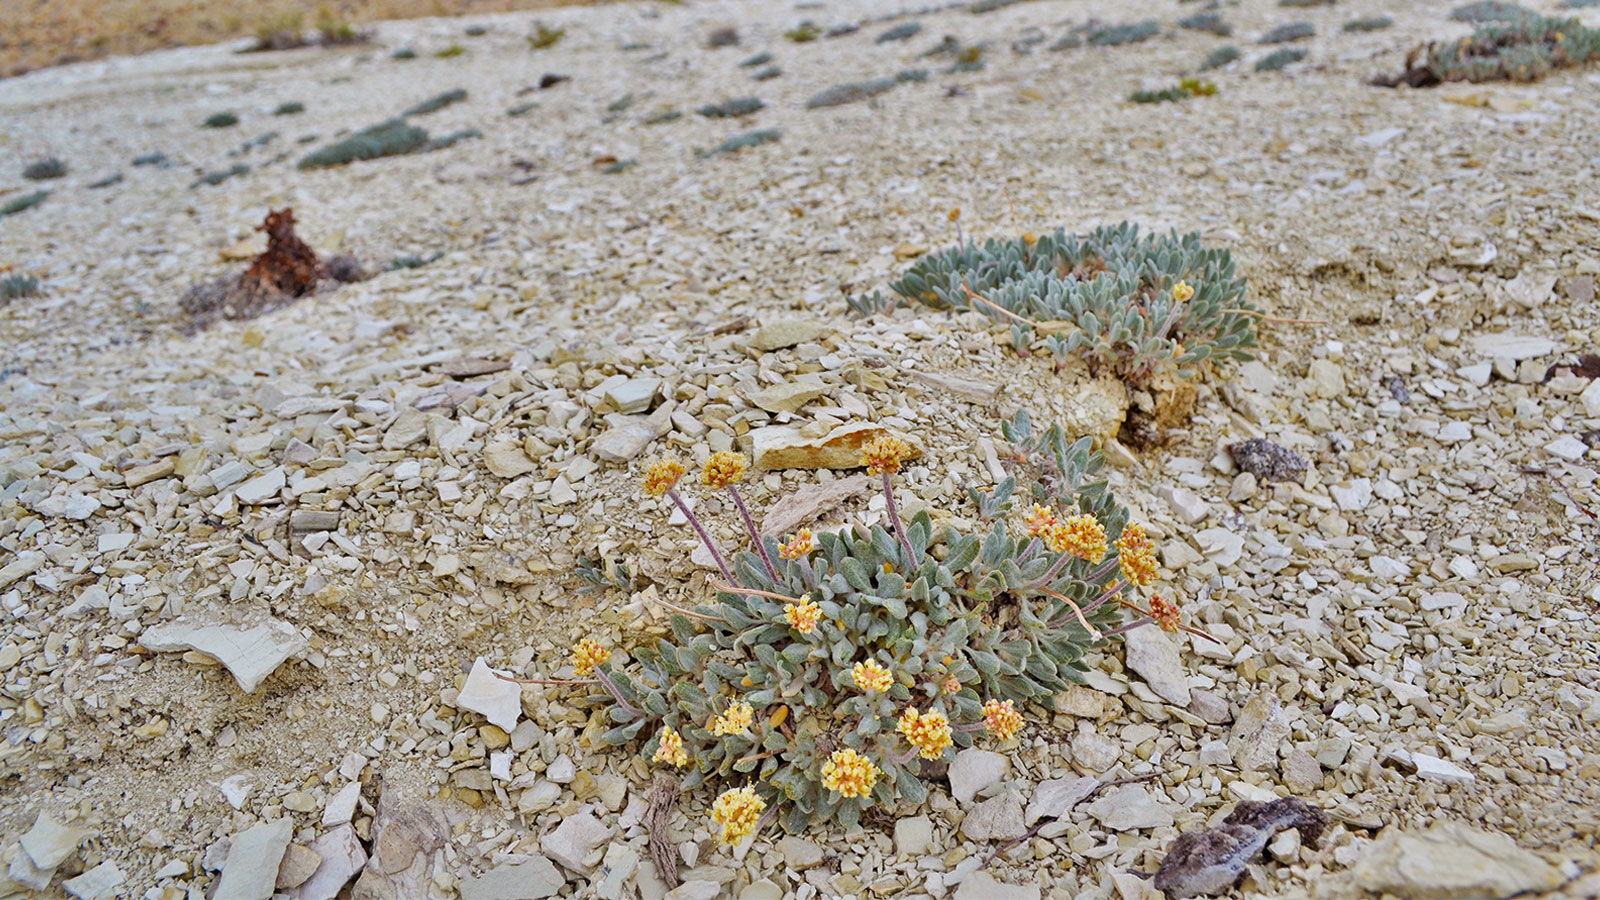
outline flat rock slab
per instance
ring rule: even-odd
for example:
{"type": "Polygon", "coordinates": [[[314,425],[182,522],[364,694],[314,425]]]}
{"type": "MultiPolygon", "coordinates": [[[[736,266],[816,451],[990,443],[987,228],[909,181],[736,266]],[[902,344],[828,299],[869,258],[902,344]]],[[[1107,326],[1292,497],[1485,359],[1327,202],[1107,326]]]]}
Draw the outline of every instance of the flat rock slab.
{"type": "Polygon", "coordinates": [[[781,349],[817,340],[835,330],[823,323],[793,319],[778,319],[761,326],[751,338],[750,347],[765,352],[781,349]]]}
{"type": "Polygon", "coordinates": [[[460,900],[539,900],[556,895],[565,884],[566,879],[557,866],[544,856],[534,856],[523,862],[500,865],[479,877],[466,879],[460,886],[460,900]]]}
{"type": "Polygon", "coordinates": [[[139,637],[139,645],[156,652],[195,650],[217,659],[233,674],[242,690],[252,694],[267,677],[289,658],[306,650],[309,644],[291,624],[258,613],[247,615],[243,624],[233,624],[208,616],[183,617],[148,629],[139,637]]]}
{"type": "Polygon", "coordinates": [[[1516,361],[1547,356],[1555,352],[1555,344],[1551,339],[1532,336],[1517,335],[1509,332],[1475,336],[1471,339],[1473,347],[1479,354],[1493,358],[1516,361]]]}
{"type": "Polygon", "coordinates": [[[920,445],[909,437],[873,423],[860,422],[839,426],[821,437],[811,438],[804,435],[799,428],[788,426],[770,426],[754,429],[750,432],[752,458],[755,468],[765,471],[796,468],[809,469],[840,469],[859,468],[864,465],[860,457],[860,448],[877,437],[886,434],[906,440],[912,447],[911,459],[921,458],[923,451],[920,445]]]}
{"type": "Polygon", "coordinates": [[[1503,834],[1487,832],[1452,822],[1441,822],[1422,832],[1389,830],[1368,847],[1352,868],[1349,876],[1360,889],[1418,900],[1498,900],[1526,893],[1540,893],[1556,889],[1564,880],[1558,871],[1536,855],[1517,846],[1511,838],[1503,834]]]}
{"type": "Polygon", "coordinates": [[[964,879],[954,894],[955,900],[1040,900],[1041,892],[1037,885],[1017,885],[999,881],[987,872],[975,872],[964,879]]]}
{"type": "Polygon", "coordinates": [[[311,843],[308,848],[321,856],[322,863],[308,879],[287,895],[292,900],[333,900],[350,880],[362,871],[368,861],[368,857],[352,826],[345,824],[330,830],[311,843]]]}
{"type": "Polygon", "coordinates": [[[286,817],[252,827],[234,837],[216,889],[215,900],[269,900],[274,892],[279,868],[293,833],[293,822],[286,817]]]}
{"type": "Polygon", "coordinates": [[[961,831],[964,836],[974,841],[1011,840],[1026,834],[1021,803],[1016,796],[1008,792],[973,806],[962,820],[961,831]]]}
{"type": "Polygon", "coordinates": [[[948,774],[952,797],[962,805],[970,804],[977,794],[998,783],[1004,778],[1009,768],[1009,762],[1003,754],[976,748],[968,748],[958,752],[949,767],[948,774]]]}
{"type": "Polygon", "coordinates": [[[1066,817],[1076,805],[1089,796],[1100,783],[1097,779],[1087,776],[1073,778],[1052,779],[1039,783],[1026,809],[1025,822],[1030,826],[1043,817],[1059,819],[1066,817]]]}
{"type": "MultiPolygon", "coordinates": [[[[116,896],[118,887],[125,880],[125,876],[114,863],[107,861],[73,878],[64,881],[62,885],[69,895],[80,900],[111,900],[116,896]]],[[[224,900],[224,895],[219,892],[216,900],[224,900]]],[[[269,891],[263,898],[270,896],[270,884],[269,891]]]]}
{"type": "Polygon", "coordinates": [[[40,811],[33,826],[21,839],[21,846],[36,867],[46,870],[54,869],[67,859],[87,835],[86,831],[58,823],[48,813],[40,811]]]}
{"type": "Polygon", "coordinates": [[[1279,746],[1291,733],[1289,717],[1275,693],[1262,690],[1251,698],[1237,716],[1228,741],[1228,746],[1236,765],[1243,771],[1269,769],[1277,763],[1279,746]]]}
{"type": "Polygon", "coordinates": [[[761,532],[766,535],[785,536],[846,500],[867,490],[871,480],[866,475],[855,475],[819,484],[806,486],[785,497],[769,508],[761,524],[761,532]]]}
{"type": "Polygon", "coordinates": [[[1161,629],[1152,626],[1133,629],[1125,634],[1126,666],[1145,680],[1146,684],[1166,701],[1186,708],[1190,702],[1190,690],[1177,645],[1161,629]]]}
{"type": "Polygon", "coordinates": [[[498,677],[480,656],[475,662],[457,698],[458,707],[481,714],[492,724],[509,733],[515,729],[521,713],[521,690],[518,684],[498,677]]]}
{"type": "Polygon", "coordinates": [[[610,837],[613,830],[604,825],[589,812],[563,819],[559,826],[541,839],[541,849],[545,855],[575,872],[587,874],[594,868],[585,864],[586,857],[610,837]]]}
{"type": "Polygon", "coordinates": [[[818,381],[803,379],[773,385],[747,393],[747,398],[758,407],[774,413],[792,413],[797,412],[808,403],[821,397],[827,392],[828,386],[818,381]]]}
{"type": "Polygon", "coordinates": [[[1145,787],[1134,785],[1111,790],[1085,807],[1087,812],[1109,829],[1119,831],[1128,831],[1170,826],[1175,822],[1173,811],[1169,806],[1158,801],[1145,787]]]}

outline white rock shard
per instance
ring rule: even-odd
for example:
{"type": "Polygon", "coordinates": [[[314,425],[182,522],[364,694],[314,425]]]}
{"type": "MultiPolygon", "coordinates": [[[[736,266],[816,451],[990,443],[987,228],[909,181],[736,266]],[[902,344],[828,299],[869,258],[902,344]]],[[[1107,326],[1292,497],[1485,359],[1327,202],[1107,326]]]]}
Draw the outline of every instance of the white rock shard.
{"type": "Polygon", "coordinates": [[[483,658],[479,656],[458,695],[457,706],[481,714],[491,723],[508,732],[514,730],[521,713],[521,690],[517,684],[497,676],[483,658]]]}
{"type": "Polygon", "coordinates": [[[292,625],[257,612],[246,616],[243,622],[235,624],[206,616],[185,617],[147,629],[138,639],[142,647],[157,652],[195,650],[216,658],[233,674],[242,690],[252,694],[267,677],[289,658],[306,650],[309,644],[292,625]]]}
{"type": "Polygon", "coordinates": [[[320,856],[323,862],[307,880],[286,895],[292,900],[334,900],[345,884],[365,867],[368,858],[352,826],[344,824],[329,831],[310,844],[308,848],[320,856]]]}
{"type": "Polygon", "coordinates": [[[282,818],[257,825],[235,836],[218,882],[215,897],[219,900],[267,900],[273,895],[278,871],[293,832],[293,821],[287,818],[282,818]]]}

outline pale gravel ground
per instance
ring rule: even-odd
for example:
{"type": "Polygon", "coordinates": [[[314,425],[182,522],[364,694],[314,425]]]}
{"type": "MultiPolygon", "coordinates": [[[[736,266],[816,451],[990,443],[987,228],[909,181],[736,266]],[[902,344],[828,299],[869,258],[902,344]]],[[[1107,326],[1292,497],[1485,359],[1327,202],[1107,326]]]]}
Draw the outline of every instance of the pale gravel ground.
{"type": "MultiPolygon", "coordinates": [[[[294,816],[309,838],[352,750],[374,759],[365,778],[422,805],[450,767],[483,772],[480,717],[441,705],[474,657],[548,674],[582,632],[629,643],[648,604],[615,591],[576,596],[572,562],[597,550],[627,563],[667,597],[698,591],[686,532],[636,493],[633,467],[602,466],[552,495],[552,479],[586,456],[606,410],[584,392],[614,372],[654,374],[682,387],[681,408],[718,429],[765,423],[737,395],[750,386],[820,371],[830,390],[802,418],[870,416],[917,433],[942,463],[910,472],[910,494],[955,516],[967,510],[958,479],[988,480],[972,441],[1020,405],[1047,421],[1070,409],[1074,382],[1008,353],[1005,332],[943,313],[847,319],[838,291],[872,288],[901,267],[892,248],[950,242],[949,208],[978,236],[1130,220],[1203,232],[1232,251],[1264,309],[1330,324],[1269,328],[1261,367],[1209,379],[1190,430],[1113,475],[1119,495],[1173,545],[1166,581],[1199,620],[1234,630],[1225,660],[1184,651],[1193,682],[1239,705],[1263,687],[1283,697],[1294,726],[1283,750],[1349,737],[1356,748],[1305,795],[1348,822],[1294,866],[1262,869],[1265,894],[1326,893],[1378,824],[1460,820],[1507,832],[1548,859],[1592,871],[1600,792],[1596,540],[1594,455],[1568,463],[1543,448],[1600,426],[1570,383],[1473,382],[1474,337],[1508,331],[1552,340],[1523,375],[1600,346],[1600,314],[1573,283],[1600,275],[1596,72],[1563,73],[1538,85],[1388,92],[1361,84],[1423,38],[1466,33],[1441,4],[1408,4],[1391,31],[1344,36],[1338,25],[1381,6],[1224,8],[1246,61],[1216,74],[1218,97],[1152,107],[1120,102],[1130,89],[1173,81],[1221,40],[1171,27],[1191,6],[1041,1],[981,16],[942,11],[907,45],[873,45],[884,25],[798,47],[779,36],[804,16],[826,24],[897,10],[863,3],[802,12],[737,5],[604,7],[539,14],[570,35],[556,48],[529,54],[521,40],[534,16],[485,17],[490,34],[467,39],[453,20],[385,24],[370,62],[350,52],[241,57],[206,47],[42,72],[0,83],[1,138],[16,160],[54,152],[74,167],[44,206],[0,221],[0,261],[40,275],[46,295],[0,307],[0,566],[25,550],[50,554],[36,575],[0,589],[1,645],[19,648],[0,695],[1,834],[18,836],[41,807],[78,814],[99,837],[68,867],[117,860],[138,897],[169,858],[189,861],[306,789],[317,805],[294,816]],[[428,268],[380,276],[259,320],[182,335],[175,300],[189,284],[240,265],[217,260],[272,207],[292,204],[310,243],[380,263],[402,253],[447,252],[428,268]],[[192,446],[270,470],[292,433],[321,451],[309,470],[344,473],[296,502],[344,509],[341,538],[309,561],[284,552],[284,507],[198,500],[173,478],[128,491],[114,470],[192,446]],[[186,186],[242,142],[272,128],[284,134],[259,164],[303,134],[363,126],[456,85],[471,98],[419,121],[436,134],[476,125],[486,136],[442,152],[304,174],[281,162],[209,189],[186,186]],[[131,637],[169,611],[227,604],[231,595],[302,627],[314,648],[246,696],[220,671],[132,651],[131,637]],[[945,33],[995,42],[988,70],[899,87],[876,102],[808,113],[803,100],[832,83],[894,74],[945,33]],[[482,396],[410,449],[384,449],[381,429],[444,379],[427,366],[460,353],[512,360],[482,396]],[[1233,501],[1224,444],[1262,432],[1314,460],[1305,485],[1233,501]],[[1053,39],[1094,14],[1110,22],[1159,17],[1164,36],[1134,47],[1013,54],[1008,45],[1035,24],[1053,39]],[[748,328],[713,333],[742,316],[819,318],[840,332],[816,348],[747,353],[748,328]],[[1296,18],[1317,23],[1309,61],[1281,74],[1251,72],[1255,34],[1296,18]],[[482,444],[503,437],[545,441],[538,469],[512,488],[482,467],[482,444]],[[1004,385],[996,405],[943,398],[905,374],[916,367],[1004,385]],[[1477,781],[1448,787],[1382,764],[1393,748],[1454,759],[1477,781]],[[781,143],[702,161],[693,152],[754,127],[781,127],[781,143]],[[104,507],[83,523],[33,512],[48,492],[94,494],[104,507]],[[285,398],[314,393],[376,402],[287,420],[272,413],[285,398]],[[739,123],[699,119],[694,106],[747,94],[772,105],[739,123]],[[1205,520],[1182,524],[1155,489],[1179,482],[1207,501],[1205,520]],[[138,610],[60,615],[94,586],[118,591],[138,610]],[[1238,562],[1206,560],[1200,530],[1223,527],[1246,538],[1238,562]],[[1369,506],[1340,510],[1328,490],[1363,477],[1379,488],[1369,506]],[[258,787],[241,812],[228,808],[215,785],[244,771],[258,787]],[[530,585],[497,584],[487,550],[515,553],[530,585]],[[595,425],[552,430],[544,412],[569,402],[592,412],[595,425]],[[467,413],[487,427],[452,455],[436,445],[467,413]],[[766,48],[785,75],[755,83],[736,63],[766,48]],[[1518,304],[1506,281],[1557,277],[1557,292],[1518,304]],[[706,51],[703,36],[716,24],[738,23],[744,46],[706,51]],[[590,161],[603,153],[639,160],[625,175],[601,176],[590,161]],[[239,111],[243,125],[217,133],[195,125],[220,108],[239,111]],[[128,168],[130,157],[155,149],[180,162],[172,169],[128,168]],[[546,70],[574,75],[570,83],[517,99],[546,70]],[[97,553],[95,534],[135,533],[131,549],[97,553]],[[1441,591],[1466,597],[1466,609],[1424,610],[1441,591]],[[394,510],[418,514],[404,535],[383,531],[394,510]],[[1397,373],[1413,395],[1402,408],[1382,382],[1397,373]],[[1377,148],[1355,140],[1395,126],[1406,133],[1377,148]],[[1374,558],[1399,560],[1408,575],[1374,576],[1374,558]],[[608,125],[606,106],[631,91],[637,102],[608,125]],[[1446,422],[1470,423],[1466,441],[1439,441],[1446,422]],[[662,107],[687,113],[668,125],[638,124],[662,107]],[[118,169],[128,180],[100,192],[84,185],[118,169]],[[308,113],[280,120],[267,112],[297,98],[308,113]],[[73,462],[79,451],[106,461],[104,478],[73,462]],[[440,502],[438,481],[459,482],[462,500],[440,502]],[[409,43],[423,58],[395,63],[387,51],[409,43]],[[455,41],[470,51],[454,61],[429,55],[455,41]],[[525,119],[503,114],[523,99],[541,104],[525,119]],[[887,372],[888,389],[868,387],[861,371],[887,372]]],[[[1198,763],[1197,747],[1229,733],[1153,696],[1112,650],[1103,661],[1107,735],[1123,749],[1114,771],[1152,772],[1177,825],[1108,836],[1094,820],[995,867],[1006,880],[1109,893],[1111,872],[1153,867],[1174,834],[1257,790],[1290,793],[1279,774],[1198,763]]],[[[816,886],[828,895],[893,874],[916,894],[926,873],[990,851],[958,836],[961,811],[935,790],[936,859],[897,860],[887,826],[808,836],[840,847],[841,874],[816,886]]],[[[465,824],[434,866],[448,885],[593,801],[572,791],[521,819],[486,792],[479,810],[444,801],[465,824]]],[[[578,747],[586,716],[530,688],[527,712],[550,732],[513,770],[537,773],[565,751],[587,772],[646,784],[642,765],[578,747]]],[[[1083,720],[1041,713],[1012,762],[1029,783],[1085,768],[1067,747],[1083,720]]],[[[699,858],[785,883],[763,840],[737,864],[721,849],[699,858]]],[[[760,505],[817,476],[789,471],[751,486],[760,505]]],[[[698,794],[677,823],[681,841],[707,838],[698,794]]],[[[644,453],[691,452],[704,441],[675,430],[644,453]]]]}

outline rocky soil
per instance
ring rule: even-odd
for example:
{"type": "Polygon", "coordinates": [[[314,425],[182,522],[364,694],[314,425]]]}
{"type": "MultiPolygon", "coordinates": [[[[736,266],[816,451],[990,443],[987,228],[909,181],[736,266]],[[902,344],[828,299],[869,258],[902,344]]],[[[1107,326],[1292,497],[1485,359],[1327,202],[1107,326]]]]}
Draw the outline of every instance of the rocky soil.
{"type": "MultiPolygon", "coordinates": [[[[803,9],[732,3],[598,7],[539,13],[568,34],[553,48],[529,50],[530,14],[383,24],[376,47],[243,56],[213,46],[74,65],[0,82],[0,140],[69,163],[42,204],[0,219],[0,263],[40,277],[42,293],[0,304],[0,832],[1,896],[145,897],[468,898],[1153,897],[1149,880],[1178,834],[1221,822],[1239,801],[1295,796],[1326,810],[1331,823],[1314,847],[1286,830],[1247,869],[1246,896],[1595,897],[1600,811],[1599,381],[1579,357],[1598,347],[1600,72],[1567,71],[1536,84],[1387,90],[1364,84],[1423,40],[1468,34],[1441,4],[1223,7],[1244,59],[1211,73],[1218,95],[1152,106],[1124,102],[1130,90],[1172,84],[1225,39],[1174,24],[1195,9],[1164,1],[1037,0],[981,14],[838,1],[803,9]],[[1143,628],[1097,656],[1087,684],[1039,710],[1012,746],[963,752],[923,807],[788,837],[773,826],[732,851],[713,842],[705,789],[681,797],[666,831],[683,884],[671,891],[647,850],[651,768],[631,750],[599,747],[600,718],[562,686],[510,685],[487,672],[558,678],[579,636],[624,649],[665,630],[665,607],[705,596],[691,533],[636,486],[648,458],[739,448],[758,457],[747,493],[763,510],[819,484],[809,515],[827,525],[877,522],[884,510],[849,470],[809,469],[836,428],[894,428],[928,451],[901,479],[907,510],[970,516],[965,489],[1005,475],[998,423],[1018,409],[1102,438],[1116,492],[1163,543],[1163,582],[1221,646],[1143,628]],[[921,252],[955,241],[949,209],[978,238],[1121,221],[1196,231],[1233,252],[1267,321],[1259,360],[1206,373],[1191,421],[1146,448],[1113,437],[1135,395],[1012,349],[1010,332],[979,316],[914,310],[853,319],[842,296],[879,286],[921,252]],[[193,331],[178,302],[190,285],[244,268],[266,211],[287,206],[319,253],[352,252],[378,274],[269,314],[193,331]],[[468,99],[414,120],[434,133],[482,130],[447,149],[303,173],[292,165],[306,150],[457,86],[468,99]],[[1266,436],[1310,461],[1298,481],[1265,483],[1237,470],[1227,444],[1266,436]],[[1077,26],[1153,17],[1163,29],[1143,44],[1047,49],[1077,26]],[[1259,34],[1298,19],[1315,24],[1306,61],[1256,73],[1259,34]],[[921,67],[931,71],[855,104],[806,109],[823,89],[921,67]],[[978,72],[923,54],[947,34],[984,49],[978,72]],[[735,121],[697,116],[699,106],[749,94],[768,106],[735,121]],[[696,153],[752,129],[778,129],[778,141],[704,158],[696,153]],[[860,30],[799,45],[781,36],[806,19],[860,30]],[[1344,21],[1389,11],[1392,29],[1345,34],[1344,21]],[[782,74],[760,80],[739,63],[764,50],[782,74]],[[193,181],[239,162],[250,168],[213,186],[193,181]],[[924,27],[904,42],[874,39],[907,21],[924,27]],[[224,109],[241,118],[234,128],[198,127],[224,109]],[[739,45],[707,46],[728,25],[739,45]]],[[[31,190],[20,157],[0,174],[0,203],[31,190]]],[[[734,512],[705,497],[699,509],[734,544],[734,512]]]]}

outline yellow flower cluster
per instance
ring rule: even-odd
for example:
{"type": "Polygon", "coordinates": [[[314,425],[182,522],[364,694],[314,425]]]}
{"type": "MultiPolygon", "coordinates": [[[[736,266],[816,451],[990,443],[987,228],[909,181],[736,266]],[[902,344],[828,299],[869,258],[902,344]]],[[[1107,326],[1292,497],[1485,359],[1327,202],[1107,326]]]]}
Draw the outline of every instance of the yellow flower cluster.
{"type": "Polygon", "coordinates": [[[712,803],[712,820],[724,828],[719,842],[726,845],[736,845],[753,833],[766,806],[766,802],[757,796],[752,786],[727,790],[712,803]]]}
{"type": "Polygon", "coordinates": [[[1180,280],[1172,289],[1172,297],[1175,302],[1180,303],[1185,302],[1193,297],[1195,293],[1195,289],[1188,284],[1185,280],[1180,280]]]}
{"type": "Polygon", "coordinates": [[[779,553],[782,558],[791,560],[801,558],[815,551],[818,546],[811,529],[801,529],[792,536],[788,542],[780,547],[779,553]]]}
{"type": "Polygon", "coordinates": [[[1027,534],[1031,537],[1036,537],[1046,534],[1057,522],[1057,516],[1051,508],[1042,505],[1034,504],[1024,518],[1027,528],[1027,534]]]}
{"type": "Polygon", "coordinates": [[[850,748],[843,748],[832,753],[829,760],[822,767],[823,783],[826,788],[836,792],[846,799],[866,796],[870,792],[880,772],[869,758],[850,748]]]}
{"type": "Polygon", "coordinates": [[[945,677],[942,687],[945,694],[956,694],[962,689],[962,685],[960,681],[954,674],[945,677]]]}
{"type": "Polygon", "coordinates": [[[983,709],[985,724],[988,730],[1001,740],[1008,740],[1025,724],[1021,714],[1016,711],[1012,700],[1000,701],[992,699],[984,704],[983,709]]]}
{"type": "Polygon", "coordinates": [[[929,760],[938,760],[952,744],[952,731],[947,717],[939,710],[931,710],[925,714],[919,714],[915,708],[907,708],[898,721],[898,729],[908,742],[919,750],[921,758],[929,760]]]}
{"type": "Polygon", "coordinates": [[[659,460],[652,463],[647,469],[643,483],[645,491],[649,496],[660,497],[675,486],[686,470],[682,464],[675,460],[659,460]]]}
{"type": "Polygon", "coordinates": [[[735,484],[743,479],[749,465],[742,455],[728,451],[713,453],[705,462],[702,472],[702,483],[712,489],[718,489],[735,484]]]}
{"type": "Polygon", "coordinates": [[[710,729],[714,735],[725,736],[743,733],[749,726],[753,718],[753,709],[746,701],[739,701],[730,705],[726,711],[713,719],[710,729]]]}
{"type": "Polygon", "coordinates": [[[1159,595],[1153,595],[1150,601],[1150,607],[1151,617],[1158,626],[1169,632],[1175,632],[1179,630],[1180,624],[1180,612],[1176,603],[1159,595]]]}
{"type": "Polygon", "coordinates": [[[898,472],[903,461],[911,457],[913,450],[907,442],[886,434],[880,434],[860,448],[860,456],[869,474],[891,473],[898,472]]]}
{"type": "Polygon", "coordinates": [[[1106,534],[1103,526],[1091,514],[1079,514],[1053,524],[1044,532],[1044,541],[1052,552],[1063,553],[1094,563],[1102,559],[1106,552],[1106,534]]]}
{"type": "Polygon", "coordinates": [[[785,610],[785,619],[790,626],[803,634],[809,634],[816,628],[821,616],[821,609],[816,603],[808,601],[801,603],[789,605],[785,610]]]}
{"type": "Polygon", "coordinates": [[[1122,534],[1115,543],[1119,554],[1119,564],[1123,575],[1130,583],[1140,586],[1148,586],[1156,579],[1158,566],[1154,550],[1142,526],[1131,524],[1124,528],[1122,534]]]}
{"type": "Polygon", "coordinates": [[[577,677],[585,677],[593,673],[596,667],[606,662],[612,654],[610,650],[602,647],[599,643],[591,639],[583,639],[572,646],[570,659],[577,677]]]}
{"type": "Polygon", "coordinates": [[[886,692],[893,684],[893,675],[875,660],[869,659],[864,661],[856,663],[852,670],[852,674],[857,687],[866,692],[886,692]]]}
{"type": "Polygon", "coordinates": [[[688,755],[680,735],[669,726],[664,726],[659,736],[658,748],[653,757],[653,762],[664,762],[679,768],[688,763],[688,755]]]}

